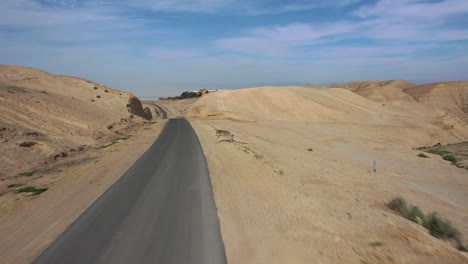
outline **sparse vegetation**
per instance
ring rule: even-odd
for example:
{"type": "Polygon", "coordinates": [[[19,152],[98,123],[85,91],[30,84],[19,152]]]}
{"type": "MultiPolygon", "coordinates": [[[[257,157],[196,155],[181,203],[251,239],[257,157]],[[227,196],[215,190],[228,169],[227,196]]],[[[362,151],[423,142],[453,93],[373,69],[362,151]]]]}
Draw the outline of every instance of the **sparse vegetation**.
{"type": "Polygon", "coordinates": [[[450,155],[444,155],[442,158],[445,160],[452,162],[454,164],[458,163],[457,162],[457,160],[454,156],[450,155]]]}
{"type": "Polygon", "coordinates": [[[397,197],[385,204],[390,209],[397,212],[402,216],[409,220],[418,224],[426,228],[432,236],[443,239],[456,241],[458,250],[466,251],[466,248],[463,244],[461,233],[454,227],[450,221],[440,217],[437,212],[433,212],[427,215],[426,215],[416,206],[410,206],[409,209],[406,202],[403,198],[397,197]]]}
{"type": "Polygon", "coordinates": [[[377,241],[369,243],[369,246],[374,247],[379,247],[383,245],[383,243],[379,241],[377,241]]]}
{"type": "Polygon", "coordinates": [[[461,235],[459,231],[454,227],[452,226],[451,222],[447,220],[440,217],[437,213],[438,212],[433,212],[428,215],[425,222],[423,226],[427,229],[428,229],[431,235],[438,238],[447,239],[453,239],[458,242],[461,243],[461,235]]]}
{"type": "Polygon", "coordinates": [[[162,100],[176,100],[194,98],[200,97],[202,96],[209,93],[209,91],[205,89],[200,89],[199,91],[195,92],[186,91],[181,94],[180,96],[170,97],[162,98],[164,97],[159,98],[162,100]]]}
{"type": "Polygon", "coordinates": [[[405,200],[399,197],[392,199],[390,202],[386,203],[386,206],[390,209],[397,212],[401,215],[403,216],[406,215],[407,211],[407,205],[405,200]]]}
{"type": "Polygon", "coordinates": [[[133,135],[130,135],[122,137],[115,139],[118,140],[127,140],[131,138],[132,136],[133,135]]]}
{"type": "Polygon", "coordinates": [[[425,217],[423,212],[416,206],[411,206],[407,213],[406,218],[414,222],[420,224],[418,225],[423,225],[424,223],[425,217]]]}
{"type": "Polygon", "coordinates": [[[443,155],[451,153],[449,152],[444,150],[438,149],[430,149],[426,151],[429,153],[440,155],[442,156],[443,155]]]}
{"type": "Polygon", "coordinates": [[[99,147],[96,148],[98,149],[104,149],[118,143],[118,142],[127,140],[131,138],[132,136],[133,135],[129,135],[127,136],[118,138],[112,141],[110,144],[101,146],[99,147]]]}
{"type": "Polygon", "coordinates": [[[32,186],[29,186],[22,188],[18,190],[17,189],[17,193],[30,193],[32,195],[38,195],[48,190],[48,188],[37,188],[32,186]]]}
{"type": "Polygon", "coordinates": [[[19,187],[25,185],[23,184],[15,183],[17,184],[11,184],[6,187],[10,188],[14,188],[19,187]]]}
{"type": "Polygon", "coordinates": [[[25,173],[20,173],[15,176],[17,177],[29,177],[33,176],[34,173],[32,172],[23,172],[25,173]]]}
{"type": "Polygon", "coordinates": [[[422,150],[426,152],[434,154],[439,155],[445,160],[450,161],[451,163],[459,168],[468,169],[468,163],[467,165],[468,157],[468,142],[462,142],[458,143],[445,145],[438,143],[432,146],[418,148],[418,150],[422,150]]]}
{"type": "Polygon", "coordinates": [[[308,148],[307,150],[311,152],[313,151],[313,148],[308,148]]]}
{"type": "Polygon", "coordinates": [[[2,90],[6,90],[9,93],[15,94],[16,93],[27,93],[30,91],[26,88],[16,86],[4,85],[0,85],[0,89],[2,90]]]}
{"type": "Polygon", "coordinates": [[[421,152],[422,153],[420,153],[416,156],[423,158],[427,158],[429,157],[425,154],[421,152]]]}
{"type": "Polygon", "coordinates": [[[249,148],[244,146],[243,148],[242,146],[242,151],[246,153],[249,153],[253,155],[255,159],[259,160],[263,159],[263,155],[260,154],[249,148]]]}

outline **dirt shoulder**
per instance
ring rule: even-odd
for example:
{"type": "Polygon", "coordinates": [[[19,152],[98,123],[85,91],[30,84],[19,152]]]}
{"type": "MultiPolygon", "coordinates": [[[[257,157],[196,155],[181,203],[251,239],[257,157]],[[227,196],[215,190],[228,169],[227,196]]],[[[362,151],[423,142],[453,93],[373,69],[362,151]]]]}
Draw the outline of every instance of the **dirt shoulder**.
{"type": "MultiPolygon", "coordinates": [[[[401,196],[426,212],[436,211],[453,222],[466,237],[468,233],[467,219],[468,215],[468,180],[465,170],[457,168],[438,156],[429,154],[431,158],[421,158],[416,155],[421,152],[398,144],[390,144],[383,138],[367,137],[361,133],[369,129],[365,125],[278,121],[252,122],[239,122],[227,120],[190,120],[200,139],[208,164],[227,257],[228,263],[468,263],[468,256],[452,247],[449,243],[432,237],[424,228],[393,213],[383,205],[394,196],[401,196]],[[214,129],[227,129],[235,135],[236,143],[217,142],[214,129]],[[374,158],[379,166],[376,174],[371,170],[374,158]]],[[[392,129],[382,125],[379,129],[392,129]]],[[[387,133],[399,133],[396,129],[387,133]]]]}
{"type": "MultiPolygon", "coordinates": [[[[148,123],[133,133],[131,137],[125,140],[121,140],[106,147],[90,150],[66,163],[33,175],[33,179],[28,180],[27,185],[40,186],[47,186],[48,190],[38,195],[10,192],[0,196],[0,251],[3,263],[29,263],[45,249],[91,204],[114,183],[118,180],[151,145],[155,141],[165,124],[166,120],[160,120],[156,122],[148,123]]],[[[14,181],[21,182],[21,176],[14,181]]],[[[25,186],[20,186],[12,188],[21,188],[25,186]]]]}

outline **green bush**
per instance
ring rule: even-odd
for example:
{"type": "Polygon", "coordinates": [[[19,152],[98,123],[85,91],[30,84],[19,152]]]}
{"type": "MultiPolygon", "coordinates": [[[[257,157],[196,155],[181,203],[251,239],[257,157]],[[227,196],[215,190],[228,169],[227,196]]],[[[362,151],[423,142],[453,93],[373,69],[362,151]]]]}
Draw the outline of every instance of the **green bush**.
{"type": "Polygon", "coordinates": [[[402,198],[398,197],[393,199],[385,205],[388,207],[388,208],[399,213],[400,215],[405,216],[408,214],[408,210],[406,201],[402,198]]]}
{"type": "Polygon", "coordinates": [[[424,223],[424,227],[428,229],[431,235],[438,238],[449,239],[453,239],[459,243],[460,245],[461,243],[461,235],[459,231],[454,227],[452,226],[451,222],[438,216],[439,215],[435,212],[434,212],[426,216],[426,222],[424,223]]]}
{"type": "Polygon", "coordinates": [[[34,173],[32,172],[25,172],[24,173],[20,173],[16,176],[20,177],[19,176],[29,177],[33,176],[34,173]]]}
{"type": "Polygon", "coordinates": [[[19,187],[25,185],[23,184],[15,183],[17,184],[11,184],[6,187],[10,188],[14,188],[19,187]]]}
{"type": "Polygon", "coordinates": [[[27,186],[27,187],[22,188],[18,190],[17,189],[17,193],[31,193],[33,195],[38,195],[48,190],[48,188],[36,188],[31,186],[27,186]]]}
{"type": "Polygon", "coordinates": [[[423,158],[428,158],[428,156],[423,153],[420,153],[416,156],[423,158]]]}
{"type": "Polygon", "coordinates": [[[369,243],[369,246],[374,247],[379,247],[383,245],[383,243],[379,241],[374,241],[376,242],[369,243]]]}
{"type": "Polygon", "coordinates": [[[416,206],[411,206],[411,207],[408,211],[406,216],[405,217],[410,220],[414,222],[420,224],[418,225],[422,225],[424,224],[425,216],[423,212],[416,206]]]}
{"type": "Polygon", "coordinates": [[[457,242],[457,249],[462,251],[466,251],[467,249],[463,244],[463,240],[460,232],[452,225],[450,221],[440,217],[437,212],[433,212],[427,215],[426,215],[416,206],[412,206],[408,208],[408,206],[406,202],[403,198],[397,197],[385,204],[390,209],[397,212],[402,216],[409,220],[421,225],[427,229],[432,236],[443,239],[452,239],[457,242]]]}
{"type": "Polygon", "coordinates": [[[450,155],[444,155],[442,158],[445,160],[449,161],[455,164],[456,162],[457,164],[457,160],[454,156],[450,155]]]}

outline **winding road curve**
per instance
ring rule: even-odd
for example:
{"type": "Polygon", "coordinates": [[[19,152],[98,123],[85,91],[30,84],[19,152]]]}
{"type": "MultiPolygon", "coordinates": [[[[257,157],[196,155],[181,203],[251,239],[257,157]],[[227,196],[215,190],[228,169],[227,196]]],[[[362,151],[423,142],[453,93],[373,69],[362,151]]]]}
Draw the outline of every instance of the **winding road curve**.
{"type": "Polygon", "coordinates": [[[78,263],[156,263],[169,264],[173,263],[216,264],[226,263],[224,248],[219,228],[219,222],[213,197],[206,161],[196,134],[188,121],[184,119],[171,119],[167,124],[156,141],[142,157],[109,189],[99,198],[43,253],[33,263],[65,263],[69,264],[78,263]]]}
{"type": "Polygon", "coordinates": [[[162,120],[163,119],[167,119],[168,117],[167,111],[162,107],[154,103],[151,104],[156,107],[156,109],[157,107],[159,111],[161,115],[162,120]]]}

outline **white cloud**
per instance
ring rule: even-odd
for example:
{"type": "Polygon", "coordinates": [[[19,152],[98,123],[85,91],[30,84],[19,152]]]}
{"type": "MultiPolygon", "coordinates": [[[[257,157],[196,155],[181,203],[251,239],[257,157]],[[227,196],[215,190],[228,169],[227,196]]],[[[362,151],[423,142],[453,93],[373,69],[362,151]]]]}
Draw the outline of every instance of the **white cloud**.
{"type": "Polygon", "coordinates": [[[151,31],[146,25],[146,21],[141,18],[135,18],[122,16],[119,9],[100,2],[85,3],[74,8],[74,1],[66,1],[62,2],[57,5],[42,5],[35,1],[29,0],[23,0],[19,1],[4,1],[0,2],[0,26],[6,27],[13,31],[18,30],[22,33],[14,34],[10,34],[16,39],[20,39],[24,41],[40,42],[41,41],[61,43],[86,42],[90,42],[100,40],[110,41],[114,39],[119,39],[128,38],[151,31]]]}
{"type": "Polygon", "coordinates": [[[350,14],[362,19],[360,22],[362,30],[356,32],[358,36],[380,40],[395,40],[404,42],[417,41],[422,41],[439,42],[468,39],[468,29],[460,29],[452,26],[458,18],[457,15],[468,14],[468,1],[464,0],[446,0],[438,2],[432,2],[413,0],[381,0],[373,5],[362,6],[350,14]]]}
{"type": "Polygon", "coordinates": [[[381,17],[403,19],[403,18],[412,20],[417,19],[421,19],[428,20],[437,19],[458,14],[468,13],[468,1],[464,0],[445,0],[438,2],[428,2],[413,0],[380,0],[374,5],[364,6],[354,11],[353,14],[361,18],[376,17],[381,17]]]}
{"type": "Polygon", "coordinates": [[[293,55],[293,48],[315,44],[323,43],[323,38],[354,31],[354,25],[343,23],[335,23],[324,26],[313,26],[306,24],[290,24],[285,26],[256,28],[251,30],[246,34],[239,37],[224,38],[215,41],[215,46],[220,49],[262,56],[279,57],[285,57],[293,55]]]}
{"type": "Polygon", "coordinates": [[[319,24],[292,24],[277,26],[255,28],[236,36],[218,39],[214,44],[218,49],[240,53],[270,57],[276,57],[283,58],[308,55],[304,52],[303,47],[326,43],[333,46],[334,42],[342,44],[348,41],[365,40],[371,40],[377,43],[377,48],[372,51],[368,49],[364,52],[384,53],[385,49],[389,49],[388,43],[398,46],[419,45],[424,44],[434,44],[460,40],[468,40],[468,29],[453,27],[457,18],[456,15],[468,13],[468,0],[445,0],[441,2],[423,2],[419,0],[380,0],[376,4],[361,6],[350,13],[357,18],[319,24]],[[379,48],[381,42],[387,45],[379,48]]]}

